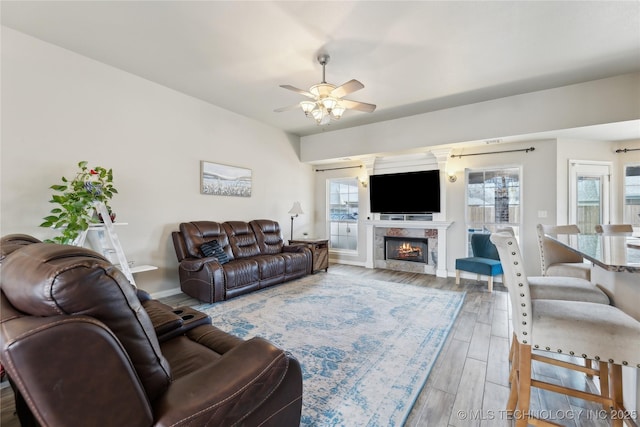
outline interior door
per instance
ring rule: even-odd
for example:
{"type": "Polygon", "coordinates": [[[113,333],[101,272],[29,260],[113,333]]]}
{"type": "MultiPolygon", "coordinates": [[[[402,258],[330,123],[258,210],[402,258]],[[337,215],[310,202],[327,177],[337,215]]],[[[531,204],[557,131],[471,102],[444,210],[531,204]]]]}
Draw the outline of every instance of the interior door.
{"type": "Polygon", "coordinates": [[[569,224],[577,224],[582,233],[594,233],[596,224],[609,224],[611,209],[610,201],[611,187],[611,170],[613,165],[609,162],[605,162],[570,160],[569,165],[569,224]]]}

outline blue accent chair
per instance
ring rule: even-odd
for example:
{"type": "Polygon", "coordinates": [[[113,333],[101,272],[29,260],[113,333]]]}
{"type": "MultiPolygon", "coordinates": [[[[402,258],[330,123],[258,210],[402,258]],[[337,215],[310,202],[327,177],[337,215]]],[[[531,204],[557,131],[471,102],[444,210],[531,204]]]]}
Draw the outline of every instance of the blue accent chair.
{"type": "Polygon", "coordinates": [[[493,289],[493,276],[502,275],[503,271],[498,252],[495,245],[490,240],[490,234],[479,233],[471,235],[471,245],[473,256],[471,257],[456,259],[455,270],[456,268],[456,284],[460,284],[460,271],[476,273],[479,281],[481,275],[488,276],[488,289],[491,293],[493,289]]]}

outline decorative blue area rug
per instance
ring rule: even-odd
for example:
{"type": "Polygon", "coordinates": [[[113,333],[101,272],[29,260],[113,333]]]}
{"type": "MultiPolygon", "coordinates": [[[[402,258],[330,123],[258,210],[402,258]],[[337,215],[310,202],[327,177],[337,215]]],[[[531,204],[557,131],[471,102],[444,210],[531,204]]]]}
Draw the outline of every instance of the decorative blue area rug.
{"type": "Polygon", "coordinates": [[[320,273],[219,303],[202,305],[195,308],[210,314],[214,325],[225,331],[245,339],[260,335],[293,354],[301,362],[303,373],[303,393],[302,426],[401,426],[405,421],[433,366],[464,300],[464,293],[440,290],[419,286],[320,273]]]}

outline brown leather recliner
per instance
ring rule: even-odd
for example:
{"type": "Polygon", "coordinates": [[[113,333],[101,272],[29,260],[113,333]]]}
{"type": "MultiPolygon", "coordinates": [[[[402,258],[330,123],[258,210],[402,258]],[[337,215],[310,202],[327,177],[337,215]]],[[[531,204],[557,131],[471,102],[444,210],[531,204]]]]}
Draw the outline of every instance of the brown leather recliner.
{"type": "Polygon", "coordinates": [[[229,221],[222,223],[210,221],[195,221],[180,224],[179,231],[172,232],[173,243],[179,263],[179,274],[182,291],[186,294],[205,302],[215,302],[224,300],[301,277],[311,273],[312,269],[312,253],[305,245],[285,245],[278,221],[262,219],[248,222],[238,221],[229,221]],[[204,243],[217,242],[229,262],[223,263],[213,256],[206,256],[201,249],[204,243]]]}
{"type": "Polygon", "coordinates": [[[1,289],[0,359],[12,381],[18,400],[26,402],[28,409],[20,414],[23,425],[62,426],[248,426],[298,426],[300,421],[302,398],[302,379],[300,366],[295,358],[260,337],[244,341],[212,326],[207,315],[186,307],[174,309],[150,298],[146,293],[135,290],[120,271],[98,254],[88,249],[47,243],[22,244],[7,252],[2,262],[1,289]]]}

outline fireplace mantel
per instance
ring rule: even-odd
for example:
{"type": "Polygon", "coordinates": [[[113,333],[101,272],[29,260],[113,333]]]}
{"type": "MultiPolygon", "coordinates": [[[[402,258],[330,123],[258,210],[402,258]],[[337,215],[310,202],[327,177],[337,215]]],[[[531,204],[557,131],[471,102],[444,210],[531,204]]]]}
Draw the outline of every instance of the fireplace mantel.
{"type": "Polygon", "coordinates": [[[415,221],[393,220],[363,220],[366,231],[366,256],[365,267],[370,268],[375,268],[375,253],[374,249],[375,239],[375,228],[382,228],[415,229],[431,230],[435,229],[438,230],[438,248],[437,252],[438,256],[438,262],[436,268],[436,276],[441,277],[447,277],[447,247],[446,243],[447,239],[447,230],[453,223],[453,221],[415,221]]]}

